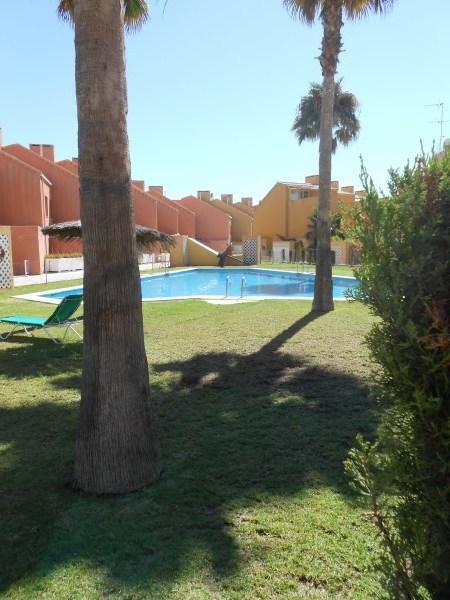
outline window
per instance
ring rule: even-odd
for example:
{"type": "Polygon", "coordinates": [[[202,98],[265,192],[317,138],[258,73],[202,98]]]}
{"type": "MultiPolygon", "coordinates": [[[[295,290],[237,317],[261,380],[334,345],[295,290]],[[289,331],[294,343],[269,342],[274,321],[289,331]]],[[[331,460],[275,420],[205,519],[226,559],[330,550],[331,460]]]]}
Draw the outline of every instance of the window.
{"type": "Polygon", "coordinates": [[[291,201],[296,201],[304,199],[308,197],[309,196],[309,192],[305,190],[297,189],[290,189],[289,192],[291,201]]]}
{"type": "Polygon", "coordinates": [[[45,211],[45,217],[48,218],[49,214],[49,204],[48,197],[46,196],[44,197],[45,211]]]}

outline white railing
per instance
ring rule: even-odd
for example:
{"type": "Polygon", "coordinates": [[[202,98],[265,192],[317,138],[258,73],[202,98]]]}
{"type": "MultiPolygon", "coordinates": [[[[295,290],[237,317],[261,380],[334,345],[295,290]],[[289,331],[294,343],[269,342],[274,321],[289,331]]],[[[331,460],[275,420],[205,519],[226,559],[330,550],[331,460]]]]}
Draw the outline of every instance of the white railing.
{"type": "Polygon", "coordinates": [[[153,269],[162,269],[167,270],[170,266],[170,253],[166,253],[154,254],[156,253],[148,254],[144,253],[139,255],[139,264],[144,268],[147,266],[153,269]]]}

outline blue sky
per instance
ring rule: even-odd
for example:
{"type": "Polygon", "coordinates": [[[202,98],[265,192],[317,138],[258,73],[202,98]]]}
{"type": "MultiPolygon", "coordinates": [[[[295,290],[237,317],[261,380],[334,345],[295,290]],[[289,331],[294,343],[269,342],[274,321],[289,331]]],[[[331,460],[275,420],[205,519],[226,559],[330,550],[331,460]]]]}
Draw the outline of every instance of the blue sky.
{"type": "MultiPolygon", "coordinates": [[[[129,105],[129,132],[133,177],[154,185],[163,184],[168,195],[175,198],[204,189],[241,196],[253,196],[258,202],[277,180],[303,181],[304,176],[318,172],[318,144],[307,143],[299,147],[290,129],[300,97],[307,92],[310,83],[322,79],[317,58],[321,40],[321,26],[309,27],[289,17],[280,0],[170,0],[164,12],[164,0],[151,4],[152,20],[138,34],[127,37],[127,58],[129,105]]],[[[428,150],[439,134],[439,109],[425,106],[443,101],[450,120],[449,34],[450,0],[397,0],[392,11],[384,17],[374,16],[356,23],[346,23],[343,32],[344,49],[339,67],[344,89],[354,92],[360,102],[361,135],[351,147],[338,150],[333,163],[333,177],[345,185],[359,185],[360,154],[378,186],[385,187],[388,167],[400,167],[418,152],[421,139],[428,150]]],[[[23,0],[19,2],[0,2],[0,122],[6,143],[55,143],[58,160],[77,155],[77,132],[74,78],[73,30],[56,18],[56,0],[23,0]]],[[[445,123],[443,132],[450,138],[450,123],[445,123]]]]}

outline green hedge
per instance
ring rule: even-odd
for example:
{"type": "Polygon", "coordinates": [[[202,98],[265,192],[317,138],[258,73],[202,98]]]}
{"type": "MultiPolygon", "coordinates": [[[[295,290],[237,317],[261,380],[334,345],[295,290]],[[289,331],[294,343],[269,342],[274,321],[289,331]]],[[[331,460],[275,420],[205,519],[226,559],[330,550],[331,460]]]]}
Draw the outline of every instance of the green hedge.
{"type": "Polygon", "coordinates": [[[440,155],[418,159],[413,167],[407,166],[402,173],[390,172],[389,198],[380,197],[370,179],[363,173],[367,196],[353,211],[349,235],[360,248],[362,264],[355,273],[362,285],[352,296],[366,304],[378,319],[367,340],[373,357],[380,367],[377,372],[378,393],[387,408],[376,443],[371,445],[359,439],[346,464],[355,487],[368,497],[374,520],[380,531],[385,550],[384,564],[390,577],[392,595],[397,598],[450,598],[450,150],[440,155]]]}

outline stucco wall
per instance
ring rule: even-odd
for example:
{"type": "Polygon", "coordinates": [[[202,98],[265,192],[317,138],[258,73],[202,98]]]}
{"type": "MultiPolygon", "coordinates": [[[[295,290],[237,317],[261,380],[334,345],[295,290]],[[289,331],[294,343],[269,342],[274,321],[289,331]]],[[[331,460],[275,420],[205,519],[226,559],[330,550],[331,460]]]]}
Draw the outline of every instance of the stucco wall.
{"type": "Polygon", "coordinates": [[[57,164],[65,168],[75,174],[78,175],[78,164],[72,160],[66,159],[65,160],[57,161],[57,164]]]}
{"type": "Polygon", "coordinates": [[[5,152],[0,151],[0,224],[21,226],[32,225],[43,225],[48,224],[48,215],[45,207],[46,199],[48,208],[50,204],[50,186],[43,179],[40,171],[30,166],[5,152]]]}
{"type": "Polygon", "coordinates": [[[175,238],[176,242],[176,246],[170,249],[171,261],[172,266],[218,266],[218,256],[216,251],[196,240],[183,235],[176,235],[175,238]]]}
{"type": "Polygon", "coordinates": [[[135,219],[136,224],[146,227],[158,229],[157,204],[157,200],[147,193],[132,185],[132,191],[134,207],[135,219]]]}
{"type": "Polygon", "coordinates": [[[52,184],[51,197],[51,210],[50,208],[51,219],[54,223],[73,220],[77,220],[80,218],[79,197],[79,184],[77,176],[63,167],[37,154],[18,144],[3,147],[4,151],[16,157],[39,170],[49,179],[52,184]]]}
{"type": "Polygon", "coordinates": [[[177,204],[179,207],[179,233],[194,238],[196,237],[196,216],[194,212],[181,205],[177,204]]]}
{"type": "Polygon", "coordinates": [[[237,202],[233,204],[233,208],[234,207],[244,212],[249,215],[249,216],[254,217],[255,208],[254,207],[242,202],[237,202]]]}
{"type": "MultiPolygon", "coordinates": [[[[170,201],[161,196],[159,198],[155,198],[157,202],[157,215],[158,229],[163,232],[171,234],[180,233],[179,224],[179,209],[170,201]]],[[[153,194],[146,192],[151,196],[153,194]]]]}
{"type": "Polygon", "coordinates": [[[202,239],[198,238],[199,241],[217,252],[221,252],[225,250],[229,244],[230,243],[226,240],[221,239],[217,240],[211,239],[202,239]]]}
{"type": "MultiPolygon", "coordinates": [[[[254,226],[255,234],[277,240],[279,235],[297,238],[306,236],[310,219],[318,205],[318,189],[308,190],[309,197],[293,201],[289,199],[289,186],[278,182],[269,192],[262,201],[255,209],[255,222],[254,226]]],[[[341,212],[340,204],[348,205],[355,202],[355,194],[339,192],[332,188],[330,201],[332,212],[341,212]]]]}
{"type": "Polygon", "coordinates": [[[277,183],[269,192],[255,209],[254,235],[266,236],[277,239],[277,235],[287,235],[287,190],[285,186],[277,183]]]}
{"type": "Polygon", "coordinates": [[[216,199],[211,201],[214,206],[232,217],[230,234],[232,243],[233,242],[241,243],[244,238],[252,237],[253,233],[253,217],[232,205],[227,204],[220,200],[216,199]]]}
{"type": "Polygon", "coordinates": [[[210,204],[191,196],[189,196],[178,201],[183,206],[194,212],[196,216],[195,229],[196,227],[195,237],[199,240],[208,245],[216,248],[221,251],[230,243],[231,231],[231,217],[210,204]]]}
{"type": "MultiPolygon", "coordinates": [[[[4,151],[18,158],[28,164],[42,171],[52,184],[51,213],[51,219],[53,223],[65,221],[76,220],[80,218],[79,194],[79,180],[73,169],[70,171],[59,163],[52,162],[20,145],[14,144],[3,148],[4,151]]],[[[132,191],[135,211],[136,223],[148,227],[157,228],[157,215],[156,200],[132,185],[132,191]]]]}
{"type": "Polygon", "coordinates": [[[188,238],[188,264],[191,266],[218,266],[218,257],[217,252],[206,246],[197,240],[191,239],[193,238],[188,238]]]}
{"type": "MultiPolygon", "coordinates": [[[[318,190],[313,190],[308,198],[292,201],[288,200],[288,227],[286,235],[289,237],[305,237],[308,230],[310,218],[314,213],[318,206],[318,190]]],[[[331,190],[330,205],[330,209],[332,213],[341,212],[340,204],[349,204],[354,203],[354,196],[350,194],[344,194],[340,193],[335,190],[331,190]]]]}
{"type": "Polygon", "coordinates": [[[176,267],[186,266],[188,264],[187,245],[187,236],[179,235],[174,235],[176,245],[170,248],[170,262],[171,266],[176,267]]]}
{"type": "Polygon", "coordinates": [[[44,260],[47,253],[47,248],[48,240],[41,232],[39,226],[12,226],[11,230],[13,269],[15,275],[24,275],[24,259],[29,260],[29,274],[39,274],[43,272],[44,268],[44,260]]]}

